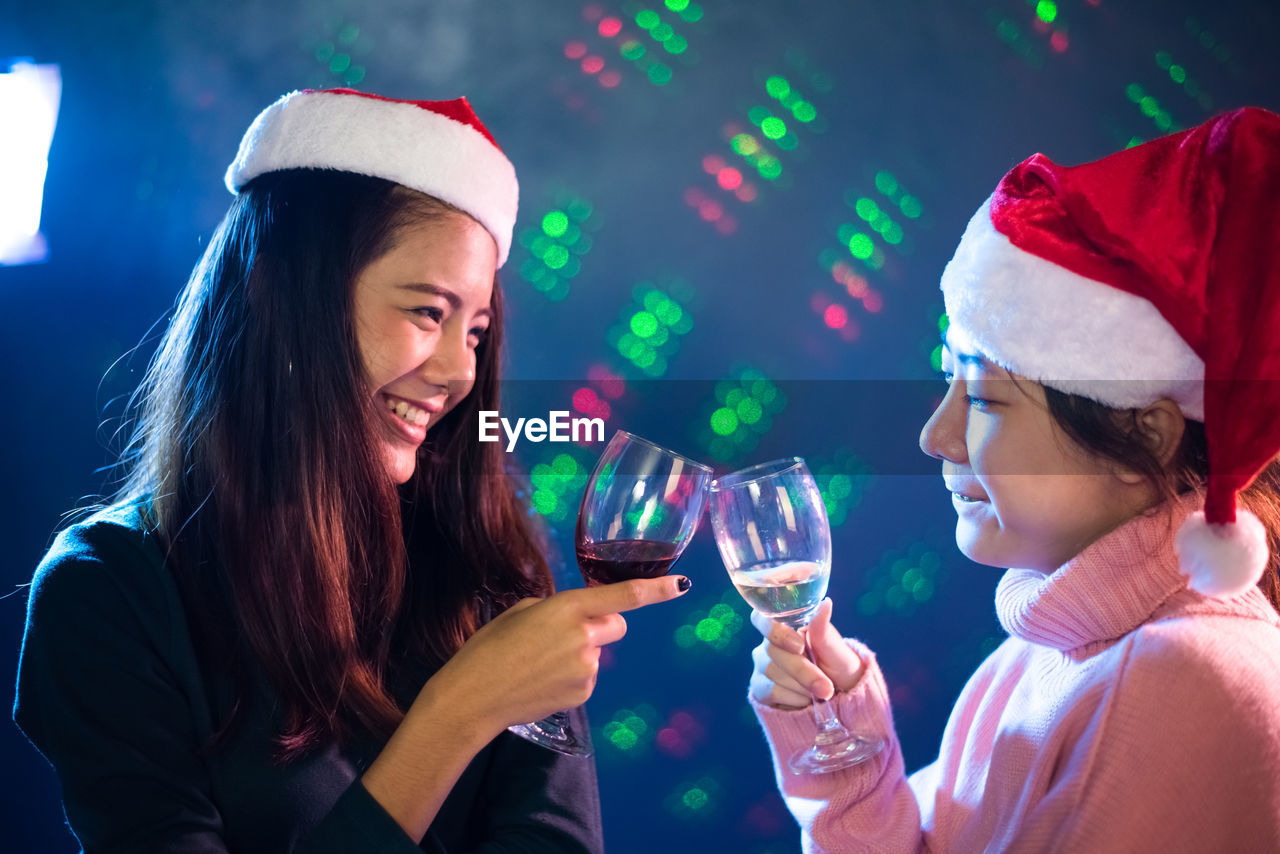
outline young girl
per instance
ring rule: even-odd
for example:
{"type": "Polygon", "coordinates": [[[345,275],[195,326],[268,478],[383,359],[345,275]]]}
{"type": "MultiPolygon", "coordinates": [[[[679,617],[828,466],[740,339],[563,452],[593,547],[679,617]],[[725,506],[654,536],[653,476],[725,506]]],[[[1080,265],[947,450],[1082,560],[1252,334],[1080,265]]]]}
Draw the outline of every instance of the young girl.
{"type": "Polygon", "coordinates": [[[942,365],[950,388],[921,433],[921,449],[938,459],[957,514],[956,543],[975,562],[1009,568],[996,590],[996,610],[1009,638],[973,674],[951,714],[936,761],[907,778],[893,727],[885,681],[869,649],[839,636],[826,601],[807,630],[817,666],[805,659],[799,634],[752,615],[766,639],[756,651],[750,697],[773,748],[779,786],[803,830],[806,852],[931,851],[1201,852],[1280,851],[1280,464],[1280,339],[1280,116],[1250,108],[1082,166],[1064,169],[1037,154],[1011,171],[971,221],[941,281],[949,319],[942,365]],[[885,736],[890,747],[865,764],[833,774],[794,776],[778,761],[814,739],[809,695],[835,696],[842,720],[854,731],[885,736]]]}
{"type": "Polygon", "coordinates": [[[494,273],[507,258],[518,198],[514,169],[465,101],[407,102],[336,90],[291,93],[262,113],[248,131],[226,181],[237,197],[184,291],[144,383],[126,479],[114,505],[63,531],[35,574],[21,659],[15,719],[59,773],[68,821],[86,851],[378,852],[508,850],[561,852],[602,850],[594,765],[532,745],[504,728],[584,703],[594,685],[600,647],[626,631],[619,611],[675,597],[689,586],[681,576],[551,594],[548,568],[504,470],[498,445],[477,443],[477,411],[497,408],[503,306],[494,273]]]}

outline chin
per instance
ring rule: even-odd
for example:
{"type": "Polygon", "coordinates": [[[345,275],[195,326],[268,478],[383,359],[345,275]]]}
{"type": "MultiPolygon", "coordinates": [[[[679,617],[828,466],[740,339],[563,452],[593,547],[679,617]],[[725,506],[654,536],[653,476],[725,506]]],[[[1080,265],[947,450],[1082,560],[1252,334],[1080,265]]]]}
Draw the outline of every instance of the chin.
{"type": "Polygon", "coordinates": [[[416,469],[416,453],[406,454],[397,450],[385,450],[384,455],[384,462],[388,475],[393,483],[401,485],[409,481],[416,469]]]}

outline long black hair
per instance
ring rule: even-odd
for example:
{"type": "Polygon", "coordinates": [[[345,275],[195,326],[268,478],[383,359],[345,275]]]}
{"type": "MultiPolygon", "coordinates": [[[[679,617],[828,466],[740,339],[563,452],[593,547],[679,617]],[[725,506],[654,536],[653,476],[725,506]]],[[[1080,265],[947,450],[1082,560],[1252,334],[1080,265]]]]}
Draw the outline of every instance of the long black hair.
{"type": "Polygon", "coordinates": [[[387,476],[374,438],[374,415],[353,321],[353,284],[361,270],[395,245],[409,225],[462,213],[439,200],[381,179],[328,170],[288,170],[259,176],[239,193],[177,302],[173,317],[132,405],[135,428],[125,459],[126,480],[116,500],[146,501],[185,598],[203,668],[238,686],[222,732],[234,723],[253,688],[246,663],[256,663],[280,701],[284,723],[277,740],[282,758],[290,758],[326,740],[346,740],[356,729],[388,735],[404,714],[388,687],[397,661],[440,665],[492,613],[522,597],[549,593],[552,582],[539,544],[507,473],[499,444],[476,442],[478,410],[498,408],[502,299],[495,281],[490,329],[478,349],[474,390],[429,432],[412,479],[398,489],[387,476]]]}

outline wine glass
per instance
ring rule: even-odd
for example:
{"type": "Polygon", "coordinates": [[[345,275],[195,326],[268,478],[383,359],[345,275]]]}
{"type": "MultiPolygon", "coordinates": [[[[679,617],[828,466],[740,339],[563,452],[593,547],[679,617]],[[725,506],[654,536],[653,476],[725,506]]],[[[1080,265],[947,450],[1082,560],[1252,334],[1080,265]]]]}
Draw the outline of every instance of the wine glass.
{"type": "MultiPolygon", "coordinates": [[[[803,459],[794,457],[763,463],[716,479],[711,486],[710,504],[713,533],[723,561],[738,592],[757,611],[797,630],[807,625],[826,593],[830,574],[831,544],[829,524],[821,494],[803,459]]],[[[828,702],[815,697],[812,708],[818,731],[814,744],[795,753],[787,762],[792,773],[826,773],[856,765],[878,754],[886,744],[883,739],[870,739],[850,733],[837,718],[828,702]]],[[[814,653],[806,640],[805,649],[812,662],[814,653]]]]}
{"type": "MultiPolygon", "coordinates": [[[[618,431],[611,439],[588,481],[579,512],[575,536],[576,555],[583,578],[588,586],[666,575],[684,550],[706,506],[712,475],[710,468],[625,431],[618,431]]],[[[568,755],[590,756],[589,744],[570,727],[566,712],[560,711],[535,722],[513,725],[509,730],[533,742],[568,755]]]]}

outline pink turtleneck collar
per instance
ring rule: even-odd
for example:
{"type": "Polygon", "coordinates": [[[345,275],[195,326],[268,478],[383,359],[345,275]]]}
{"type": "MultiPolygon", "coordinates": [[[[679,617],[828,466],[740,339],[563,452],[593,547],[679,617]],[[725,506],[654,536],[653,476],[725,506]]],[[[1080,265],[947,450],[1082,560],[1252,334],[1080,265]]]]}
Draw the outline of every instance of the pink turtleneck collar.
{"type": "MultiPolygon", "coordinates": [[[[996,607],[1000,623],[1011,636],[1066,652],[1095,642],[1117,639],[1146,622],[1166,601],[1187,588],[1187,578],[1181,573],[1174,549],[1175,534],[1185,517],[1198,508],[1200,495],[1167,504],[1132,519],[1108,533],[1051,574],[1025,569],[1009,569],[997,586],[996,607]]],[[[1201,598],[1189,590],[1186,594],[1201,598]]]]}

